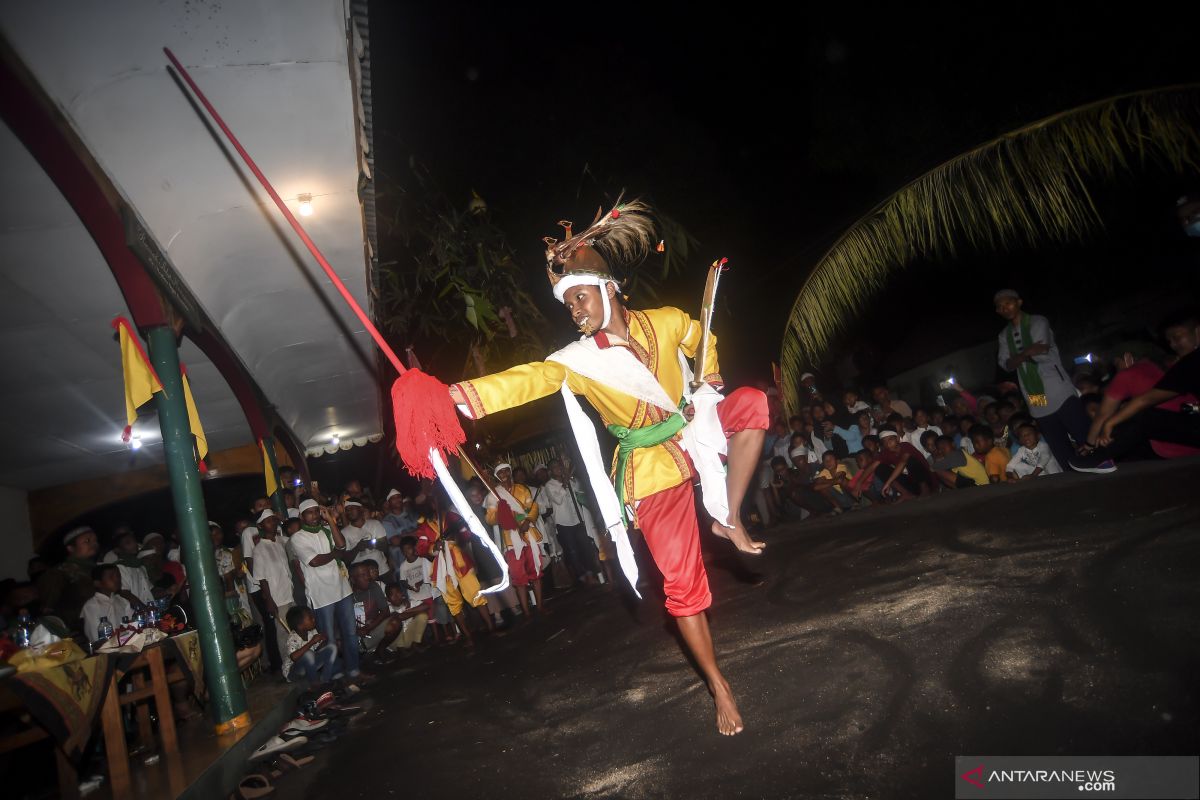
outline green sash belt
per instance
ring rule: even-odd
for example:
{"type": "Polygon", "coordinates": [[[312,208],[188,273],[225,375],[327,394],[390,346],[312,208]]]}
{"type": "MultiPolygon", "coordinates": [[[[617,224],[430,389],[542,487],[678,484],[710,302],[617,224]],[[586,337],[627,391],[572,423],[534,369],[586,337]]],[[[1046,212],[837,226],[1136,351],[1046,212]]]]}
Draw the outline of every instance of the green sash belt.
{"type": "Polygon", "coordinates": [[[682,414],[676,413],[664,421],[644,427],[634,429],[614,424],[607,426],[610,433],[618,439],[618,456],[616,470],[615,486],[623,522],[628,523],[625,499],[625,473],[630,458],[634,450],[656,446],[670,440],[686,426],[687,421],[682,414]]]}

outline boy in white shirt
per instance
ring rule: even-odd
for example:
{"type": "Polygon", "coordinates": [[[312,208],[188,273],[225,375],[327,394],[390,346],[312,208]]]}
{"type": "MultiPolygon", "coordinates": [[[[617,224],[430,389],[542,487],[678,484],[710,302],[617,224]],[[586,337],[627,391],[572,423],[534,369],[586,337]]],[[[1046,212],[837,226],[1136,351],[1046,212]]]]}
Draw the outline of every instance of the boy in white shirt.
{"type": "Polygon", "coordinates": [[[1011,480],[1021,480],[1046,475],[1062,473],[1062,469],[1047,443],[1041,440],[1037,428],[1029,423],[1018,428],[1017,436],[1021,446],[1010,460],[1007,469],[1011,480]]]}
{"type": "Polygon", "coordinates": [[[288,612],[286,620],[291,631],[285,644],[286,654],[282,669],[283,678],[290,681],[293,673],[299,678],[307,680],[310,686],[317,686],[333,679],[338,650],[335,644],[328,641],[325,635],[316,631],[316,620],[312,610],[302,606],[293,606],[288,612]]]}
{"type": "Polygon", "coordinates": [[[133,616],[132,606],[120,594],[122,586],[121,573],[116,564],[100,564],[93,569],[92,576],[96,592],[94,596],[85,602],[81,614],[84,632],[88,642],[95,642],[99,639],[98,628],[102,617],[113,625],[114,630],[120,626],[123,618],[133,616]]]}
{"type": "Polygon", "coordinates": [[[263,621],[274,629],[274,637],[267,637],[267,645],[278,649],[281,667],[287,659],[286,642],[289,633],[285,625],[286,616],[293,603],[293,587],[289,558],[283,544],[278,541],[279,520],[274,510],[268,508],[262,511],[257,521],[258,541],[253,550],[252,576],[258,582],[265,611],[269,619],[263,621]]]}

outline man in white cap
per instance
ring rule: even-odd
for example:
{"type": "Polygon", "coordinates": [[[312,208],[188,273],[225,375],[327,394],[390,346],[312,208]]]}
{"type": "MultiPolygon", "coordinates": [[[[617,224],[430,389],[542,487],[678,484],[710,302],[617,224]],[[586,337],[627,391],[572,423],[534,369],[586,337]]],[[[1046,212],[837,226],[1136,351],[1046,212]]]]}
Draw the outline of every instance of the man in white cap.
{"type": "Polygon", "coordinates": [[[352,563],[358,563],[370,559],[375,561],[378,566],[380,574],[387,574],[391,568],[388,557],[384,551],[388,542],[388,533],[380,521],[366,518],[365,508],[358,499],[349,499],[343,505],[346,524],[342,529],[346,544],[348,554],[352,559],[352,563]]]}
{"type": "Polygon", "coordinates": [[[82,607],[95,593],[92,573],[99,548],[99,539],[90,527],[76,527],[65,534],[62,540],[67,552],[66,560],[48,569],[39,576],[37,587],[43,616],[57,616],[67,625],[78,628],[80,624],[82,607]]]}
{"type": "Polygon", "coordinates": [[[881,491],[886,497],[889,489],[894,488],[901,494],[901,500],[907,500],[917,496],[929,494],[933,487],[933,476],[928,462],[924,455],[908,442],[902,440],[897,431],[886,429],[879,433],[881,448],[877,459],[881,465],[877,472],[884,481],[881,491]]]}
{"type": "Polygon", "coordinates": [[[412,500],[404,496],[396,489],[391,489],[385,499],[385,514],[382,519],[382,523],[389,538],[393,536],[403,536],[415,531],[419,524],[416,514],[414,513],[412,500]]]}
{"type": "Polygon", "coordinates": [[[318,629],[332,643],[340,630],[342,645],[339,650],[343,655],[346,674],[353,678],[359,675],[359,652],[352,591],[348,580],[346,542],[337,524],[335,516],[329,508],[320,506],[315,500],[308,499],[299,504],[302,528],[291,537],[291,546],[301,566],[308,603],[316,618],[318,629]]]}
{"type": "Polygon", "coordinates": [[[278,541],[279,518],[273,509],[267,508],[262,511],[257,519],[259,540],[254,549],[252,573],[260,588],[260,595],[263,605],[265,643],[269,650],[275,652],[278,659],[268,657],[273,667],[277,663],[281,666],[287,655],[284,650],[289,632],[285,624],[287,612],[293,606],[293,588],[288,556],[283,545],[278,541]]]}
{"type": "Polygon", "coordinates": [[[1076,454],[1075,446],[1086,444],[1089,431],[1089,422],[1078,394],[1068,371],[1064,368],[1054,335],[1045,317],[1023,312],[1023,301],[1013,289],[1002,289],[994,294],[995,312],[1008,323],[998,335],[998,364],[1002,369],[1016,372],[1031,415],[1059,464],[1067,464],[1076,454]]]}
{"type": "Polygon", "coordinates": [[[504,553],[509,572],[510,583],[516,590],[525,619],[529,619],[530,607],[528,592],[531,584],[539,613],[544,613],[541,576],[542,572],[540,549],[541,535],[534,523],[538,515],[538,508],[529,489],[513,480],[513,471],[509,463],[499,463],[492,472],[498,481],[494,494],[489,494],[485,501],[487,523],[498,527],[501,532],[500,548],[504,553]]]}

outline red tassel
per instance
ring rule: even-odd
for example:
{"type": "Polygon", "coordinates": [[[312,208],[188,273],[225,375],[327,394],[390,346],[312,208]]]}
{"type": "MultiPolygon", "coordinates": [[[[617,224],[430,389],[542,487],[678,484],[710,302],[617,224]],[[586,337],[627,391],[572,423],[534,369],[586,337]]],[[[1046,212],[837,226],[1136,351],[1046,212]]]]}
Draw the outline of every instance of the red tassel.
{"type": "Polygon", "coordinates": [[[132,430],[132,426],[126,426],[123,431],[122,436],[122,442],[128,445],[131,439],[132,430]]]}
{"type": "Polygon", "coordinates": [[[514,515],[514,511],[505,499],[499,498],[497,503],[496,512],[496,519],[501,529],[509,531],[518,530],[519,526],[514,515]]]}
{"type": "Polygon", "coordinates": [[[467,439],[459,422],[456,407],[449,394],[449,387],[418,369],[410,369],[395,381],[392,388],[392,398],[396,432],[396,445],[400,456],[410,474],[417,477],[435,478],[436,474],[430,462],[429,451],[435,449],[450,455],[467,439]]]}
{"type": "Polygon", "coordinates": [[[203,459],[198,459],[198,469],[201,476],[207,475],[208,471],[208,467],[203,459]]]}

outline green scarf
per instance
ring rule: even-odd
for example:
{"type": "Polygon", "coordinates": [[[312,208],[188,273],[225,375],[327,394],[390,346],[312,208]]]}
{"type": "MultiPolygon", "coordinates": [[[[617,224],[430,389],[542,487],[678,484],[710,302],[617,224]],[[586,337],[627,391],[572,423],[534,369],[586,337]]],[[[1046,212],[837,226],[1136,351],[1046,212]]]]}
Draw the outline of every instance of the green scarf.
{"type": "Polygon", "coordinates": [[[677,412],[664,421],[644,427],[633,429],[614,424],[608,426],[608,431],[618,439],[618,456],[615,477],[615,485],[623,522],[628,523],[625,498],[625,474],[629,460],[634,450],[656,446],[670,440],[686,426],[687,420],[677,412]]]}
{"type": "MultiPolygon", "coordinates": [[[[1018,374],[1030,406],[1042,407],[1048,405],[1044,385],[1036,362],[1027,359],[1018,366],[1018,374]]],[[[1030,318],[1028,314],[1022,313],[1020,320],[1020,326],[1022,342],[1026,348],[1033,344],[1032,340],[1030,318]]],[[[1010,353],[1016,355],[1018,351],[1013,333],[1013,328],[1010,324],[1007,333],[1010,353]]]]}

